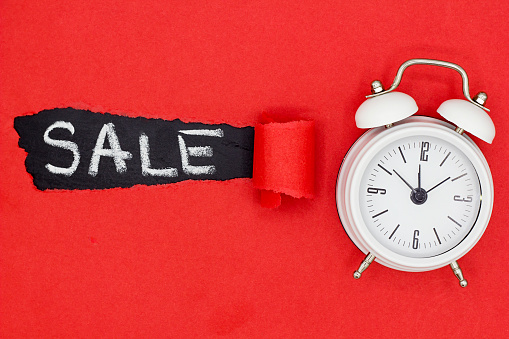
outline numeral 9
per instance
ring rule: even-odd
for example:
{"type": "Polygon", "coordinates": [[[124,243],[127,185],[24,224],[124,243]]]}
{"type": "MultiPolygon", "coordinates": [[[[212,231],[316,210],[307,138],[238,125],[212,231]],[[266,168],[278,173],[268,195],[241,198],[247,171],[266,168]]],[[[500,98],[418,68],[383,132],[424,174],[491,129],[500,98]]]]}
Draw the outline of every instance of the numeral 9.
{"type": "Polygon", "coordinates": [[[375,188],[369,187],[368,189],[367,187],[367,192],[373,194],[380,194],[385,195],[386,193],[386,189],[380,188],[375,188]]]}

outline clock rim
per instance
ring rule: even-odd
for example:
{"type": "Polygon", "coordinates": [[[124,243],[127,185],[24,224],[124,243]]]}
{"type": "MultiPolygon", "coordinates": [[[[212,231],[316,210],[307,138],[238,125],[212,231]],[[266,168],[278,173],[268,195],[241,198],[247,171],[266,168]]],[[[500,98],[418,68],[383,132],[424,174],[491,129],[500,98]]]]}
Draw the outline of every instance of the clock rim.
{"type": "Polygon", "coordinates": [[[373,128],[364,133],[352,146],[344,158],[338,174],[336,185],[336,204],[339,217],[345,231],[355,245],[365,254],[369,252],[376,256],[375,260],[385,266],[402,271],[426,271],[443,267],[460,258],[471,250],[482,236],[489,222],[493,206],[493,183],[490,169],[484,156],[476,144],[466,135],[461,135],[454,131],[455,127],[448,123],[434,118],[421,116],[414,116],[403,120],[390,129],[383,127],[373,128]],[[424,258],[414,258],[395,253],[378,242],[370,232],[364,222],[360,213],[359,190],[352,190],[353,185],[360,186],[361,177],[372,158],[384,147],[390,143],[410,135],[417,130],[425,131],[430,135],[451,143],[457,147],[465,154],[476,170],[480,182],[482,199],[477,220],[469,233],[453,248],[445,252],[432,257],[424,258]]]}

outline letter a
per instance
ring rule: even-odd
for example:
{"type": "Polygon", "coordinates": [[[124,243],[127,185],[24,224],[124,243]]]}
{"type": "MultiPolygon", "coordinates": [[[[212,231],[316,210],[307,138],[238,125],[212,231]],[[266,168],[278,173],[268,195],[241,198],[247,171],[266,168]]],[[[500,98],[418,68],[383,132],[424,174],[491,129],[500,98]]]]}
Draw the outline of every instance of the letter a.
{"type": "Polygon", "coordinates": [[[99,164],[101,156],[104,156],[113,158],[117,173],[126,172],[127,168],[125,161],[132,158],[132,154],[127,151],[123,151],[120,146],[118,138],[113,123],[108,123],[103,126],[98,136],[91,159],[88,173],[92,176],[96,176],[98,172],[99,164]],[[108,141],[111,148],[107,150],[103,148],[106,136],[108,137],[108,141]]]}

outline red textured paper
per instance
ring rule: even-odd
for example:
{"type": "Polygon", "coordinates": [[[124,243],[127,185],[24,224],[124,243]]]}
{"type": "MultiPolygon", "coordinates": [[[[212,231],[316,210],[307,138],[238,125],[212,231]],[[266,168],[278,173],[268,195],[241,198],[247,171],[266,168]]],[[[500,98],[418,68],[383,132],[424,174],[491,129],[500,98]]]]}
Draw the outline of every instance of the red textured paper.
{"type": "MultiPolygon", "coordinates": [[[[509,115],[507,111],[509,3],[501,1],[465,1],[391,1],[379,2],[324,1],[291,2],[271,1],[97,1],[0,1],[0,337],[228,337],[403,338],[410,337],[457,338],[509,337],[508,243],[509,191],[506,187],[509,115]],[[389,86],[401,62],[418,56],[456,62],[468,72],[472,95],[481,90],[489,93],[487,104],[498,132],[491,146],[476,139],[491,167],[495,185],[495,205],[490,223],[480,242],[459,261],[469,285],[461,290],[449,267],[425,273],[410,273],[390,270],[374,262],[358,281],[351,276],[363,257],[341,227],[335,205],[335,183],[341,160],[353,142],[364,132],[355,127],[354,114],[376,78],[389,86]],[[260,208],[260,195],[249,178],[223,182],[185,182],[165,186],[107,190],[99,192],[37,192],[24,166],[25,152],[17,146],[18,137],[13,127],[13,117],[49,108],[70,106],[127,115],[201,122],[225,122],[238,126],[254,126],[264,110],[281,121],[314,120],[316,133],[315,197],[311,199],[284,199],[278,210],[260,208]]],[[[436,108],[446,99],[462,97],[461,78],[452,70],[416,65],[406,70],[399,89],[415,98],[421,114],[437,117],[436,108]]]]}
{"type": "Polygon", "coordinates": [[[270,190],[261,189],[260,192],[260,202],[262,207],[269,208],[275,208],[280,206],[282,201],[281,193],[280,193],[270,190]]]}
{"type": "MultiPolygon", "coordinates": [[[[286,194],[298,198],[312,198],[314,194],[314,188],[315,134],[313,121],[293,121],[295,122],[279,123],[257,124],[255,128],[253,167],[253,184],[255,188],[286,194]]],[[[271,208],[280,200],[263,193],[262,204],[267,199],[266,205],[271,208]]]]}

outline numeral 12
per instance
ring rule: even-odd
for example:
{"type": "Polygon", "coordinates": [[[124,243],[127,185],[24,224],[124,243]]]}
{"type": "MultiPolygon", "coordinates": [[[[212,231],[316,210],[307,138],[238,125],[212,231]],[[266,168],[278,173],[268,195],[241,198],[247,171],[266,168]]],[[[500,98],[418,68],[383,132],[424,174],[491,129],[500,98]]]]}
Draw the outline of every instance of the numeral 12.
{"type": "Polygon", "coordinates": [[[421,146],[420,161],[428,161],[428,157],[427,153],[429,150],[430,145],[429,142],[422,142],[421,146]]]}

